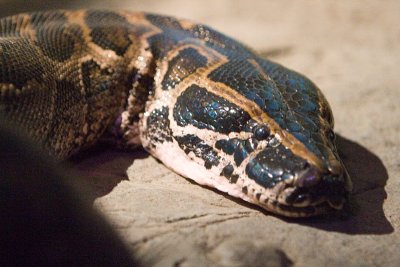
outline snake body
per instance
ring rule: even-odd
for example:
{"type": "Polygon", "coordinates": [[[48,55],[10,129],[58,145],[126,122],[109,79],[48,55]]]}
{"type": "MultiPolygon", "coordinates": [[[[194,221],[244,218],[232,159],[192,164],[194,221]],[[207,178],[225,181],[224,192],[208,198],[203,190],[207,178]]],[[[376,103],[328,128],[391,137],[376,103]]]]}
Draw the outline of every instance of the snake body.
{"type": "Polygon", "coordinates": [[[61,10],[16,15],[0,19],[0,112],[44,147],[53,156],[64,159],[104,138],[122,147],[134,148],[140,145],[174,171],[201,184],[216,188],[283,216],[300,217],[316,215],[341,208],[351,187],[350,180],[336,150],[332,115],[329,105],[319,89],[307,78],[278,64],[259,57],[256,53],[240,43],[206,26],[186,20],[144,13],[91,10],[65,11],[61,10]]]}

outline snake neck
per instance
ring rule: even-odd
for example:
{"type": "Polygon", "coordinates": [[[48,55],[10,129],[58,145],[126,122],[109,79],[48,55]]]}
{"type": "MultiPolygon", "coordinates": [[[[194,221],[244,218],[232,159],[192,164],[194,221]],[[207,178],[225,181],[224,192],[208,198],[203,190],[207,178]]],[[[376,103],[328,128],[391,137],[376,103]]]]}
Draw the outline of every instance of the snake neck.
{"type": "Polygon", "coordinates": [[[137,68],[135,66],[129,75],[127,75],[126,85],[126,100],[125,104],[119,113],[114,122],[106,133],[102,140],[117,146],[117,147],[130,150],[141,146],[141,142],[139,136],[139,122],[140,118],[144,112],[147,101],[151,98],[154,93],[154,79],[156,72],[156,64],[151,54],[137,57],[147,61],[137,68]]]}

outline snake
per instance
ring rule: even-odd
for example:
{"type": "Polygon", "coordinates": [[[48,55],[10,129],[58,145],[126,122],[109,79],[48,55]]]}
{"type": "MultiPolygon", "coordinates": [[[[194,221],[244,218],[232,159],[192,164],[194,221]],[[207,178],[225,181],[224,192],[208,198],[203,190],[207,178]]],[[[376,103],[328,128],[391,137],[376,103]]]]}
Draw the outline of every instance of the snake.
{"type": "Polygon", "coordinates": [[[87,9],[89,10],[57,10],[18,14],[0,19],[0,114],[37,143],[51,156],[63,160],[101,141],[109,142],[119,148],[132,150],[142,147],[173,171],[201,185],[207,186],[254,204],[272,214],[285,217],[309,217],[341,210],[346,202],[351,191],[351,180],[337,150],[332,111],[326,99],[318,87],[306,77],[279,64],[259,56],[254,50],[206,25],[179,18],[142,12],[87,9]]]}

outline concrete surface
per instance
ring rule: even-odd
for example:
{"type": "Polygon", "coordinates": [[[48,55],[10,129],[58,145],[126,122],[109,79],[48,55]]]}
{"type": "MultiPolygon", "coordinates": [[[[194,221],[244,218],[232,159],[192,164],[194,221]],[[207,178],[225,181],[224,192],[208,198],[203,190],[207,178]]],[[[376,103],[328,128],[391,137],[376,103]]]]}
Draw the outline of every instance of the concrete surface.
{"type": "MultiPolygon", "coordinates": [[[[175,174],[144,152],[126,153],[100,148],[85,154],[73,162],[76,169],[94,185],[96,195],[95,206],[104,213],[145,266],[368,266],[398,266],[400,262],[400,134],[400,83],[399,72],[400,52],[399,1],[305,1],[268,1],[216,0],[188,1],[179,0],[161,1],[149,0],[145,1],[104,1],[50,4],[44,7],[93,6],[99,8],[111,7],[156,12],[188,18],[207,24],[246,43],[272,59],[308,76],[322,89],[333,109],[342,157],[354,182],[354,190],[349,208],[339,216],[301,220],[286,220],[271,215],[245,203],[195,184],[175,174]]],[[[0,7],[9,2],[2,0],[0,7]]],[[[15,11],[27,6],[16,7],[15,11]]]]}

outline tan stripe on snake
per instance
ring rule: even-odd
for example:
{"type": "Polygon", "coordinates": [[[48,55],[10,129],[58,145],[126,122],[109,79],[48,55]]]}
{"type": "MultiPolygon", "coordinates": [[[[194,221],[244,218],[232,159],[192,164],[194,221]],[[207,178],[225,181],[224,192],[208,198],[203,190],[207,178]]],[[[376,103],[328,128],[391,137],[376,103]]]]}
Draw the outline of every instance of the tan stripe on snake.
{"type": "Polygon", "coordinates": [[[291,217],[306,217],[341,209],[351,188],[351,182],[338,156],[333,131],[333,120],[329,105],[319,89],[305,77],[280,65],[262,58],[240,43],[206,26],[168,17],[141,13],[80,10],[42,12],[12,16],[0,20],[0,112],[43,146],[53,156],[64,159],[92,145],[101,139],[111,140],[116,145],[131,149],[140,145],[174,171],[200,184],[207,185],[260,206],[273,213],[291,217]]]}

